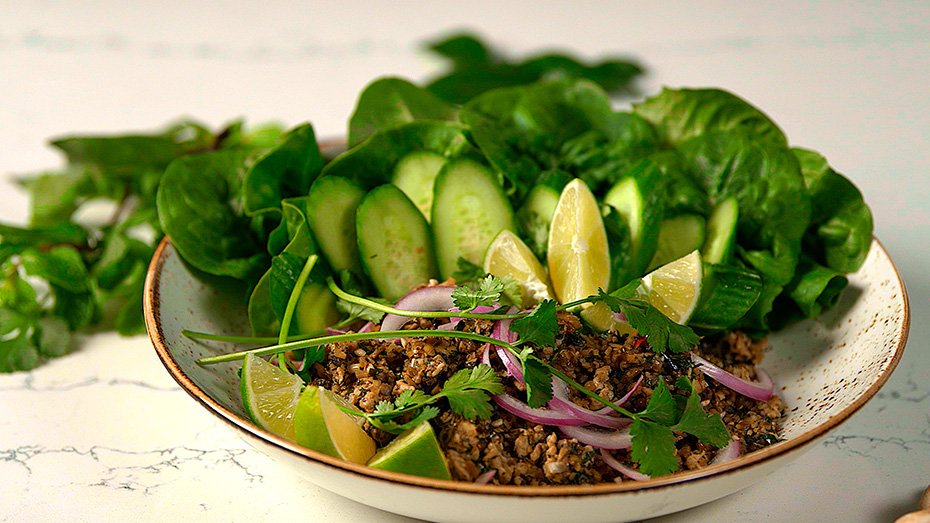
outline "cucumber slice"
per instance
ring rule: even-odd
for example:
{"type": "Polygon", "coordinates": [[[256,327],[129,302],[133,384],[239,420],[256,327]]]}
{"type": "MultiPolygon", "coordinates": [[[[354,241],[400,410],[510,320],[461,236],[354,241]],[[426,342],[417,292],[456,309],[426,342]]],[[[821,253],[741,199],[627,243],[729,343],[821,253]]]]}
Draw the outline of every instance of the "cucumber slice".
{"type": "Polygon", "coordinates": [[[727,264],[731,258],[736,239],[738,217],[739,213],[738,205],[735,197],[729,197],[715,207],[707,223],[706,241],[702,250],[702,256],[707,263],[727,264]]]}
{"type": "Polygon", "coordinates": [[[537,185],[531,190],[516,216],[522,230],[525,234],[528,246],[541,261],[545,261],[550,224],[561,192],[548,185],[537,185]]]}
{"type": "Polygon", "coordinates": [[[672,261],[680,258],[695,250],[699,249],[704,245],[705,235],[705,220],[702,216],[695,214],[685,214],[663,220],[659,231],[656,251],[649,265],[649,272],[672,261]]]}
{"type": "Polygon", "coordinates": [[[762,288],[762,278],[756,273],[747,269],[723,265],[705,263],[702,296],[702,300],[687,324],[707,332],[723,331],[732,328],[749,311],[759,298],[762,288]]]}
{"type": "Polygon", "coordinates": [[[458,159],[446,164],[436,180],[433,205],[431,215],[441,278],[449,278],[457,270],[459,257],[480,266],[489,245],[502,229],[515,230],[514,212],[496,176],[486,167],[472,160],[458,159]]]}
{"type": "Polygon", "coordinates": [[[298,302],[296,306],[294,317],[299,333],[307,333],[323,329],[339,321],[341,315],[336,307],[336,297],[324,283],[308,282],[303,288],[298,302]]]}
{"type": "Polygon", "coordinates": [[[356,218],[357,241],[362,264],[381,296],[390,301],[395,301],[417,285],[424,283],[437,275],[435,256],[429,226],[420,211],[400,189],[390,183],[372,190],[366,195],[357,209],[356,218]]]}
{"type": "MultiPolygon", "coordinates": [[[[610,189],[604,199],[604,203],[616,210],[628,227],[628,244],[629,254],[623,267],[612,267],[613,275],[612,288],[644,275],[656,250],[660,225],[664,212],[664,187],[662,181],[662,174],[655,164],[647,160],[638,164],[622,179],[610,189]]],[[[617,247],[611,246],[612,251],[617,247]]]]}
{"type": "Polygon", "coordinates": [[[408,154],[401,159],[395,167],[392,183],[400,188],[411,200],[423,214],[427,221],[431,220],[431,212],[434,184],[436,177],[446,162],[446,158],[436,153],[428,151],[418,151],[408,154]]]}
{"type": "Polygon", "coordinates": [[[314,237],[317,241],[324,256],[335,272],[347,270],[357,275],[362,274],[356,237],[356,211],[365,194],[364,190],[356,183],[346,178],[337,176],[320,177],[312,184],[307,199],[307,218],[314,237]]]}

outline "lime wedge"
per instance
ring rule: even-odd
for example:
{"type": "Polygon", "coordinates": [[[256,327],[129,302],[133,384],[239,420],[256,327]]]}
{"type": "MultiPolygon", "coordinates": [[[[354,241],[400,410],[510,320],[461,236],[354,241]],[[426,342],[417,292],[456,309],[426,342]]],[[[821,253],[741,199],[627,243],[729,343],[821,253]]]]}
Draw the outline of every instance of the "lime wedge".
{"type": "Polygon", "coordinates": [[[528,308],[543,300],[552,298],[552,292],[549,285],[549,278],[546,271],[528,246],[514,233],[505,229],[496,236],[489,247],[484,259],[484,270],[488,273],[500,278],[511,276],[521,287],[524,308],[528,308]]]}
{"type": "Polygon", "coordinates": [[[687,323],[695,309],[700,299],[703,271],[700,253],[696,250],[687,255],[660,267],[643,278],[643,285],[648,301],[672,320],[680,324],[687,323]]]}
{"type": "Polygon", "coordinates": [[[360,426],[357,418],[341,410],[338,406],[349,406],[348,402],[324,388],[311,386],[306,388],[300,396],[294,416],[294,427],[297,443],[308,448],[355,463],[365,464],[375,452],[375,442],[360,426]]]}
{"type": "MultiPolygon", "coordinates": [[[[610,280],[610,260],[606,233],[597,202],[586,184],[580,179],[575,179],[567,184],[562,191],[552,219],[548,241],[548,267],[553,290],[562,304],[596,294],[599,288],[607,290],[610,280]]],[[[584,308],[582,315],[595,328],[606,331],[611,325],[611,313],[603,303],[584,308]]]]}
{"type": "Polygon", "coordinates": [[[393,440],[376,454],[367,464],[373,468],[438,479],[452,479],[449,470],[435,434],[429,422],[422,422],[413,428],[406,431],[393,440]]]}
{"type": "Polygon", "coordinates": [[[303,382],[300,378],[252,354],[248,354],[243,363],[240,380],[240,388],[244,407],[250,419],[261,428],[290,440],[295,441],[294,424],[293,419],[303,382]]]}

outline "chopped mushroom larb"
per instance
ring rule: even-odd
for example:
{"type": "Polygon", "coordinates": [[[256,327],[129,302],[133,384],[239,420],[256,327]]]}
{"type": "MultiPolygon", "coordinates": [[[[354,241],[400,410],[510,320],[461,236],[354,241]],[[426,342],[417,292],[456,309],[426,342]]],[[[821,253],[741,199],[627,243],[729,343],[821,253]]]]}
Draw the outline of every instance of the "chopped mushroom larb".
{"type": "MultiPolygon", "coordinates": [[[[562,311],[559,315],[559,332],[555,346],[538,349],[536,354],[602,397],[614,401],[628,393],[642,376],[643,382],[624,407],[635,412],[644,409],[660,375],[675,394],[675,380],[680,376],[690,377],[707,413],[719,413],[731,435],[739,439],[745,453],[777,442],[778,424],[786,409],[777,395],[764,402],[747,398],[709,379],[693,368],[688,354],[653,353],[643,337],[614,333],[599,334],[586,331],[576,316],[562,311]]],[[[488,470],[497,470],[491,483],[517,485],[588,484],[623,480],[622,476],[604,463],[598,450],[563,435],[558,428],[531,423],[498,408],[490,419],[467,420],[449,410],[432,420],[454,480],[473,481],[488,470]]],[[[392,340],[373,340],[339,343],[328,346],[326,362],[315,364],[313,384],[325,386],[366,412],[372,412],[379,401],[390,400],[411,387],[433,395],[455,371],[479,364],[485,346],[465,339],[438,338],[392,340]]],[[[765,342],[753,342],[743,333],[733,332],[703,339],[695,351],[704,358],[743,379],[755,379],[754,366],[761,361],[765,342]]],[[[718,450],[687,434],[676,432],[676,452],[680,470],[693,470],[710,464],[718,450]]],[[[522,397],[524,391],[507,375],[494,355],[491,361],[511,395],[522,397]]],[[[489,335],[493,322],[485,320],[464,320],[456,328],[489,335]]],[[[432,320],[417,318],[407,323],[406,329],[431,329],[438,325],[432,320]]],[[[368,425],[364,429],[380,444],[388,443],[393,436],[368,425]]],[[[573,391],[571,399],[581,406],[595,410],[602,405],[573,391]]],[[[626,449],[612,453],[618,460],[635,469],[626,449]]]]}

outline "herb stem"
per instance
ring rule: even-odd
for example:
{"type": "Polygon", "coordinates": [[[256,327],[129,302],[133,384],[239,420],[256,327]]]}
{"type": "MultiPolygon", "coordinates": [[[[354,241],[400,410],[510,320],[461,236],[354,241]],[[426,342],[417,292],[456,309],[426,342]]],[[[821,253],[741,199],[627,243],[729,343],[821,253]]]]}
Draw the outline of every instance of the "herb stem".
{"type": "MultiPolygon", "coordinates": [[[[302,292],[310,273],[318,260],[318,256],[314,254],[309,256],[300,272],[288,299],[282,320],[277,343],[282,344],[286,343],[294,313],[301,296],[302,292]]],[[[278,353],[278,365],[283,370],[288,371],[286,359],[283,353],[278,353]]]]}
{"type": "MultiPolygon", "coordinates": [[[[565,381],[568,385],[605,406],[609,407],[618,413],[622,415],[636,420],[638,416],[617,405],[596,393],[588,389],[564,373],[547,362],[537,358],[533,358],[543,364],[551,374],[565,381]]],[[[509,349],[515,356],[520,357],[513,349],[509,349]]]]}
{"type": "Polygon", "coordinates": [[[399,309],[348,293],[339,287],[331,277],[327,279],[327,284],[330,290],[338,297],[348,302],[389,314],[405,317],[411,317],[430,318],[434,319],[441,318],[465,318],[495,320],[516,319],[524,317],[525,313],[506,314],[486,313],[435,311],[415,311],[399,309]]]}
{"type": "MultiPolygon", "coordinates": [[[[226,335],[215,334],[189,330],[183,330],[182,333],[185,337],[196,340],[204,340],[231,343],[281,343],[278,336],[248,336],[226,335]]],[[[306,340],[319,337],[325,334],[327,329],[341,329],[359,320],[354,317],[348,317],[324,329],[320,329],[297,335],[288,336],[286,342],[306,340]]]]}
{"type": "Polygon", "coordinates": [[[594,295],[573,301],[557,306],[556,309],[560,311],[568,310],[581,305],[598,301],[598,296],[594,295]]]}
{"type": "Polygon", "coordinates": [[[206,357],[198,359],[197,364],[206,365],[240,360],[251,354],[258,356],[277,354],[292,350],[302,349],[339,342],[378,339],[413,338],[418,337],[451,338],[466,339],[483,343],[488,343],[509,349],[513,348],[512,344],[483,335],[467,332],[427,330],[399,330],[395,331],[352,333],[302,340],[215,356],[206,357]]]}

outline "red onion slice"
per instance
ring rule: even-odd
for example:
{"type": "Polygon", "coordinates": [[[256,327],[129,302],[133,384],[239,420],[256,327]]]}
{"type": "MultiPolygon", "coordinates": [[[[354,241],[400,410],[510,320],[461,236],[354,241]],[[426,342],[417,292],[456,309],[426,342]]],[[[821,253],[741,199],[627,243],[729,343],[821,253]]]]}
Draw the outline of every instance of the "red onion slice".
{"type": "Polygon", "coordinates": [[[348,331],[337,329],[335,329],[327,327],[326,329],[325,327],[325,333],[330,336],[345,334],[348,331]]]}
{"type": "MultiPolygon", "coordinates": [[[[447,311],[454,306],[451,295],[455,287],[445,286],[435,286],[418,289],[409,293],[403,297],[393,306],[398,309],[415,312],[440,311],[447,311]]],[[[386,331],[398,329],[413,318],[388,314],[382,319],[381,330],[386,331]]]]}
{"type": "Polygon", "coordinates": [[[750,382],[737,377],[732,374],[713,364],[692,352],[691,357],[695,369],[699,370],[722,385],[731,389],[740,394],[759,401],[765,401],[771,398],[773,394],[774,385],[772,379],[765,371],[760,368],[756,368],[756,372],[759,380],[757,383],[750,382]]]}
{"type": "Polygon", "coordinates": [[[741,452],[741,447],[739,439],[732,439],[729,444],[719,450],[714,458],[710,463],[711,465],[725,463],[734,460],[740,456],[741,452]]]}
{"type": "Polygon", "coordinates": [[[439,330],[447,330],[445,331],[455,330],[455,329],[460,322],[461,321],[451,321],[451,322],[437,326],[436,329],[439,330]]]}
{"type": "MultiPolygon", "coordinates": [[[[489,306],[478,306],[473,309],[467,312],[481,314],[494,312],[499,307],[489,306]]],[[[451,307],[447,312],[463,312],[456,307],[451,307]]],[[[456,317],[452,317],[451,321],[455,322],[463,320],[465,318],[456,317]]]]}
{"type": "Polygon", "coordinates": [[[617,450],[631,448],[632,437],[628,428],[619,430],[609,431],[586,427],[564,426],[559,429],[566,436],[575,439],[581,443],[586,444],[598,449],[617,450]]]}
{"type": "MultiPolygon", "coordinates": [[[[614,402],[614,405],[621,407],[627,402],[638,389],[642,383],[644,379],[642,375],[641,375],[630,390],[622,397],[618,401],[614,402]]],[[[606,406],[596,411],[598,414],[617,413],[614,409],[606,406]]]]}
{"type": "Polygon", "coordinates": [[[510,351],[502,347],[495,346],[495,350],[507,369],[509,375],[515,379],[518,383],[522,385],[524,384],[522,366],[520,362],[510,352],[510,351]]]}
{"type": "MultiPolygon", "coordinates": [[[[512,321],[510,318],[505,320],[501,320],[495,323],[492,332],[492,337],[508,343],[513,343],[517,341],[517,334],[512,332],[510,328],[512,321]]],[[[518,309],[511,307],[505,314],[514,314],[518,309]]]]}
{"type": "Polygon", "coordinates": [[[617,460],[605,450],[601,449],[601,454],[602,458],[607,465],[629,478],[636,481],[645,481],[651,479],[649,476],[624,465],[617,460]]]}
{"type": "MultiPolygon", "coordinates": [[[[499,406],[505,410],[518,417],[525,420],[545,425],[568,426],[578,426],[585,425],[585,422],[567,413],[544,408],[533,408],[507,393],[492,396],[493,401],[499,406]]],[[[482,363],[490,366],[490,349],[489,344],[486,344],[483,351],[482,358],[482,363]]]]}
{"type": "Polygon", "coordinates": [[[361,333],[366,332],[371,332],[374,326],[374,324],[373,323],[369,321],[364,324],[357,332],[361,333]]]}
{"type": "Polygon", "coordinates": [[[507,393],[491,396],[495,403],[503,409],[520,418],[531,422],[546,425],[553,425],[561,427],[586,425],[587,423],[565,412],[544,408],[533,408],[507,393]]]}
{"type": "MultiPolygon", "coordinates": [[[[583,407],[579,406],[571,401],[568,394],[568,385],[562,380],[554,376],[552,382],[553,397],[548,404],[550,408],[567,412],[572,415],[588,423],[601,427],[618,429],[630,424],[630,420],[614,416],[610,416],[603,412],[593,411],[583,407]]],[[[610,412],[615,412],[612,408],[604,407],[610,412]]]]}
{"type": "Polygon", "coordinates": [[[497,471],[496,469],[492,469],[478,476],[474,482],[476,484],[488,484],[496,475],[497,471]]]}

